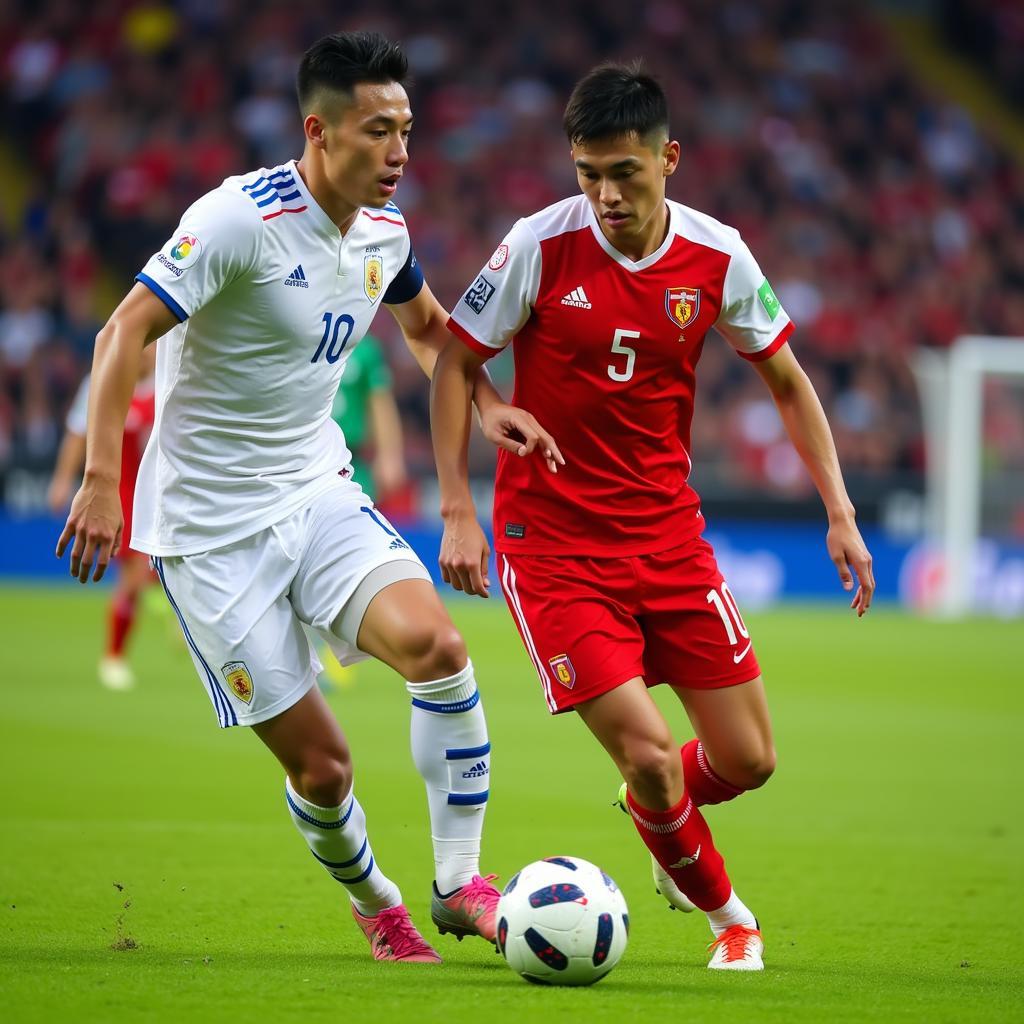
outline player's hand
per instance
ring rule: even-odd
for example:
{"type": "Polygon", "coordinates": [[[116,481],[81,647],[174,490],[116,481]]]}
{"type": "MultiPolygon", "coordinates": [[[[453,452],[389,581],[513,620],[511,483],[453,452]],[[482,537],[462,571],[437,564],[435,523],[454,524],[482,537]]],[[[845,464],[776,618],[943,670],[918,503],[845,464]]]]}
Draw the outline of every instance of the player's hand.
{"type": "Polygon", "coordinates": [[[485,437],[498,447],[523,457],[538,449],[542,455],[550,472],[557,473],[559,465],[566,465],[553,437],[542,428],[532,414],[515,406],[497,403],[481,412],[481,426],[485,437]]]}
{"type": "Polygon", "coordinates": [[[854,573],[858,584],[850,605],[861,618],[869,609],[875,588],[871,556],[854,521],[850,519],[831,523],[828,531],[826,542],[829,555],[836,566],[844,589],[850,592],[854,585],[854,573]]]}
{"type": "Polygon", "coordinates": [[[459,591],[488,598],[490,582],[488,572],[490,549],[484,533],[473,514],[446,517],[439,557],[439,563],[443,580],[459,591]]]}
{"type": "Polygon", "coordinates": [[[87,583],[95,560],[95,570],[92,576],[94,582],[101,580],[113,555],[120,547],[123,522],[117,484],[113,482],[87,482],[81,487],[73,500],[67,521],[57,543],[56,556],[61,558],[73,536],[70,560],[70,573],[82,583],[87,583]]]}
{"type": "Polygon", "coordinates": [[[373,462],[371,470],[377,498],[382,501],[402,490],[405,486],[407,481],[406,469],[402,457],[384,456],[378,455],[373,462]]]}

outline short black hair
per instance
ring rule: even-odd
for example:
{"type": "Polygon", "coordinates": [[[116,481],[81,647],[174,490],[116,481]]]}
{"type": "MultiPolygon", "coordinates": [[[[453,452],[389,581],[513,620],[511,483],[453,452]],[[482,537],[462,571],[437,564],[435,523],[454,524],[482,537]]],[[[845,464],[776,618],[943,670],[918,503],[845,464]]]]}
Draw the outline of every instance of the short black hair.
{"type": "Polygon", "coordinates": [[[297,89],[299,105],[304,115],[308,113],[311,102],[323,93],[339,94],[351,99],[356,85],[362,83],[383,84],[393,82],[404,84],[408,73],[408,61],[400,46],[379,33],[360,31],[327,35],[313,44],[303,55],[297,74],[297,89]]]}
{"type": "Polygon", "coordinates": [[[577,83],[570,97],[563,116],[563,126],[571,144],[636,135],[641,141],[657,130],[668,134],[669,124],[667,99],[659,83],[645,71],[641,59],[628,64],[605,62],[592,69],[577,83]]]}

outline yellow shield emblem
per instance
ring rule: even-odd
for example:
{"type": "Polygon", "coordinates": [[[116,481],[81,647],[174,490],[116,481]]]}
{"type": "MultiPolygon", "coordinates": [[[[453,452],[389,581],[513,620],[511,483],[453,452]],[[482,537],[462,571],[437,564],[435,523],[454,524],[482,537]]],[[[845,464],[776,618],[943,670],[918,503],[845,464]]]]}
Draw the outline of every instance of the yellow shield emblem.
{"type": "Polygon", "coordinates": [[[680,329],[684,329],[692,324],[697,318],[700,307],[700,289],[685,287],[667,288],[665,299],[666,311],[669,317],[680,329]]]}
{"type": "Polygon", "coordinates": [[[380,255],[367,255],[364,259],[364,290],[371,303],[376,301],[383,289],[383,261],[380,255]]]}
{"type": "Polygon", "coordinates": [[[548,660],[549,664],[556,680],[567,688],[572,689],[576,681],[576,673],[568,654],[562,654],[548,660]]]}
{"type": "Polygon", "coordinates": [[[234,695],[247,704],[251,702],[254,691],[254,685],[250,674],[244,662],[231,662],[225,664],[221,670],[226,681],[234,695]]]}

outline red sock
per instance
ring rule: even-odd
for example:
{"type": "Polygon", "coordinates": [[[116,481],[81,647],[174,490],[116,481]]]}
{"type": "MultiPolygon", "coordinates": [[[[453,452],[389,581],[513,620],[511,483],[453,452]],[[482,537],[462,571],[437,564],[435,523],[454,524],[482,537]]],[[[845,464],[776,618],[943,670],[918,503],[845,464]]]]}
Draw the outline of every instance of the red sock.
{"type": "Polygon", "coordinates": [[[123,596],[117,598],[111,603],[108,620],[108,639],[107,652],[108,656],[120,657],[123,652],[127,637],[134,623],[136,602],[134,598],[123,596]]]}
{"type": "Polygon", "coordinates": [[[681,748],[681,753],[685,787],[697,806],[716,804],[734,799],[746,790],[728,782],[715,772],[708,760],[703,746],[699,740],[695,739],[690,741],[681,748]]]}
{"type": "Polygon", "coordinates": [[[715,847],[707,823],[688,794],[684,792],[682,799],[673,807],[664,811],[649,810],[636,803],[631,793],[627,793],[627,801],[634,824],[645,844],[683,893],[700,909],[706,911],[717,910],[728,901],[732,888],[721,856],[715,847]]]}

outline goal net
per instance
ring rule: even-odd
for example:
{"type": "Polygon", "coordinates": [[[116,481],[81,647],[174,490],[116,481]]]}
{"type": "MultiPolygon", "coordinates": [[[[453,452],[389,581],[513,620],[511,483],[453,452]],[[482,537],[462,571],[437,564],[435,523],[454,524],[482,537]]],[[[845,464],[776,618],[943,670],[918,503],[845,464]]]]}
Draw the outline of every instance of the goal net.
{"type": "Polygon", "coordinates": [[[1024,615],[1024,338],[962,336],[947,351],[923,350],[915,357],[914,369],[920,390],[926,449],[926,541],[903,570],[914,578],[901,580],[901,592],[910,603],[925,611],[954,618],[972,613],[1024,615]]]}

